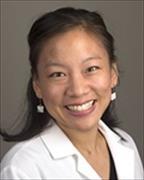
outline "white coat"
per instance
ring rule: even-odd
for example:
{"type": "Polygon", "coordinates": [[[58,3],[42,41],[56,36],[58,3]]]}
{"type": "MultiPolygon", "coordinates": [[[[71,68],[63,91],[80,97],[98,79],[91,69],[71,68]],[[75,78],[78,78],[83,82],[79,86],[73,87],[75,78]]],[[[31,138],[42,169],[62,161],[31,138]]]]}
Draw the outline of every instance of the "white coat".
{"type": "MultiPolygon", "coordinates": [[[[75,147],[68,138],[58,126],[54,122],[54,125],[46,130],[40,135],[29,140],[19,143],[10,150],[3,159],[1,165],[1,176],[2,180],[6,179],[17,180],[29,180],[33,179],[37,180],[58,179],[66,180],[70,179],[77,180],[89,179],[98,180],[102,179],[99,175],[90,165],[75,147]]],[[[110,150],[113,157],[116,169],[117,175],[119,180],[137,180],[144,179],[143,169],[142,165],[137,149],[133,140],[128,134],[118,128],[114,129],[127,141],[125,141],[118,135],[110,129],[101,121],[99,123],[99,129],[103,134],[108,144],[110,150]]]]}

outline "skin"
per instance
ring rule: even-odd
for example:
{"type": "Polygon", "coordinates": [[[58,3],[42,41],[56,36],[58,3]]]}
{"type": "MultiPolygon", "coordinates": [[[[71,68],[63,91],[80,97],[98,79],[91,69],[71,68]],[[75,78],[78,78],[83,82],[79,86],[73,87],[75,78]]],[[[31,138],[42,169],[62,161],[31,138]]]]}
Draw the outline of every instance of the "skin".
{"type": "Polygon", "coordinates": [[[105,178],[109,178],[109,158],[107,144],[103,136],[98,129],[98,123],[102,115],[109,104],[111,99],[112,88],[116,86],[118,77],[117,76],[117,71],[115,63],[111,66],[108,54],[100,39],[92,34],[86,32],[81,28],[77,28],[57,36],[48,41],[43,48],[38,61],[37,70],[38,72],[33,81],[33,87],[38,98],[42,99],[48,112],[55,118],[56,122],[71,140],[72,142],[79,150],[94,169],[98,172],[101,177],[105,178]],[[92,100],[96,101],[89,109],[78,112],[74,112],[65,108],[70,105],[79,105],[92,100]]]}

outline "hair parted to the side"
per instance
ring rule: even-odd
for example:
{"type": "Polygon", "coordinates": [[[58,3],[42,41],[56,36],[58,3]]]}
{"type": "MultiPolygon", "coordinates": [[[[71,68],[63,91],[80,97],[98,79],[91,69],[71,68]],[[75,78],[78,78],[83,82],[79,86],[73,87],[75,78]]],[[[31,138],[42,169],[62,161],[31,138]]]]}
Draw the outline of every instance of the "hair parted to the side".
{"type": "MultiPolygon", "coordinates": [[[[28,106],[27,111],[27,115],[25,118],[25,125],[21,132],[15,135],[10,135],[5,132],[0,132],[3,137],[5,141],[19,141],[26,140],[38,134],[43,131],[52,118],[50,114],[45,109],[45,113],[37,113],[37,106],[39,103],[39,99],[37,98],[32,85],[33,77],[37,75],[37,65],[40,53],[43,48],[44,44],[53,37],[62,33],[64,33],[73,29],[79,27],[83,28],[86,32],[91,33],[100,38],[103,44],[106,49],[109,56],[110,64],[116,63],[116,57],[114,51],[114,40],[112,36],[108,31],[104,22],[101,16],[96,12],[92,12],[87,10],[81,9],[77,9],[69,7],[61,8],[57,10],[50,12],[46,13],[34,22],[28,35],[29,51],[29,59],[31,67],[31,76],[28,84],[27,91],[27,100],[28,106]]],[[[115,114],[115,107],[114,102],[111,102],[101,118],[111,129],[117,125],[117,118],[115,114]]]]}

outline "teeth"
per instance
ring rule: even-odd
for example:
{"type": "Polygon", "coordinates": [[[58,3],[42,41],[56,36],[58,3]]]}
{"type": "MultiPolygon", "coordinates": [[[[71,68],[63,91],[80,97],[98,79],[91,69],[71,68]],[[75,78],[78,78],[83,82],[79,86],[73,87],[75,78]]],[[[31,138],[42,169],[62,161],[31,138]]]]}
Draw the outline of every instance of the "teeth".
{"type": "Polygon", "coordinates": [[[83,111],[89,109],[92,105],[94,101],[93,99],[92,101],[90,101],[81,105],[73,105],[67,106],[68,109],[74,111],[83,111]]]}

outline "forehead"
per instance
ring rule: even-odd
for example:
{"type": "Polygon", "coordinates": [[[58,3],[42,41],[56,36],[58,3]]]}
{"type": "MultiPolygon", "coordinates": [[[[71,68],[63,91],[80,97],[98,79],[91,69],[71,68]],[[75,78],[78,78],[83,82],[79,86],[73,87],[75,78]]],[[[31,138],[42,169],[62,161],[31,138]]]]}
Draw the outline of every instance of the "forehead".
{"type": "Polygon", "coordinates": [[[41,57],[46,58],[54,57],[58,57],[62,59],[67,58],[73,57],[78,58],[83,58],[81,59],[88,58],[85,56],[100,56],[98,55],[104,56],[108,56],[107,52],[99,36],[94,35],[94,33],[92,33],[88,32],[81,28],[76,28],[72,30],[58,35],[54,37],[49,40],[47,40],[43,48],[41,53],[41,57]]]}

